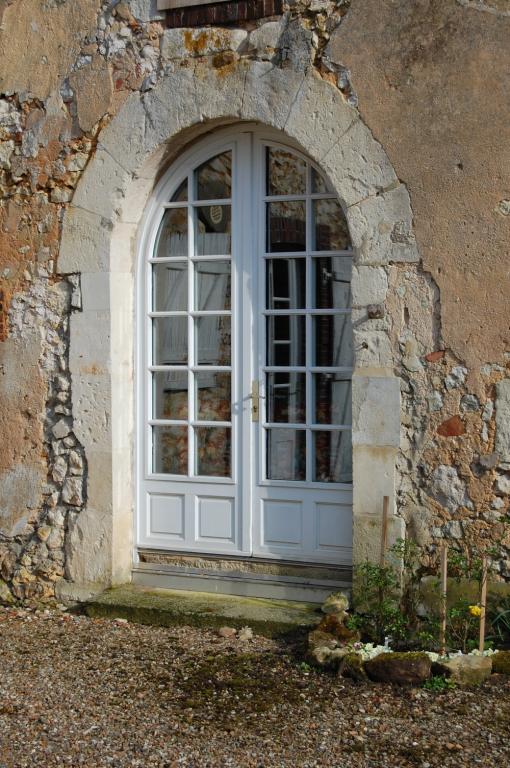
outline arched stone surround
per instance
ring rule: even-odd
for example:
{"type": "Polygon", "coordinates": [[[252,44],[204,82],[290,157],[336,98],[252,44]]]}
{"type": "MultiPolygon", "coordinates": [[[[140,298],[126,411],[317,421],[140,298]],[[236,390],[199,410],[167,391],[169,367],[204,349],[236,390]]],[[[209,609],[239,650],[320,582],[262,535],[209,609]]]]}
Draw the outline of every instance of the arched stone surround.
{"type": "Polygon", "coordinates": [[[280,130],[326,171],[345,209],[355,253],[352,285],[355,359],[353,383],[354,562],[377,553],[382,495],[391,496],[391,537],[401,535],[403,522],[395,513],[395,464],[400,438],[400,381],[394,374],[388,320],[381,311],[367,311],[370,306],[384,307],[388,285],[387,264],[419,261],[412,230],[412,214],[407,189],[398,180],[381,146],[377,143],[355,109],[346,104],[339,90],[312,71],[305,74],[267,62],[241,60],[224,71],[197,65],[192,69],[178,66],[145,95],[134,94],[101,133],[96,151],[86,169],[64,218],[59,273],[81,275],[82,311],[71,317],[70,368],[72,376],[74,431],[86,451],[88,468],[86,508],[70,520],[66,540],[66,577],[77,586],[128,582],[132,564],[132,523],[135,503],[134,470],[134,368],[136,253],[141,220],[158,177],[185,144],[218,126],[240,121],[255,121],[280,130]]]}

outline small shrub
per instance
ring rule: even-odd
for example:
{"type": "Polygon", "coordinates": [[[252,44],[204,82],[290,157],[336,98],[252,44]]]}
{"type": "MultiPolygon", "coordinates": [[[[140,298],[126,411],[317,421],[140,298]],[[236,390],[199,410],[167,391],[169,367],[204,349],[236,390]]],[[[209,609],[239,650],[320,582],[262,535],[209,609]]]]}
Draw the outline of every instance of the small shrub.
{"type": "Polygon", "coordinates": [[[499,645],[510,646],[510,595],[498,601],[495,606],[489,608],[489,620],[492,628],[491,639],[499,645]]]}

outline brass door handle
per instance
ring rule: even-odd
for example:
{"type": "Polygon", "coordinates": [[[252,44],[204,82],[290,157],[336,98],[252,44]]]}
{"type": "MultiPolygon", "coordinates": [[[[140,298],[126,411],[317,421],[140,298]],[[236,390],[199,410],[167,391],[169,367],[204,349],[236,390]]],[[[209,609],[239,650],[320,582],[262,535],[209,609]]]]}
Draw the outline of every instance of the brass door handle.
{"type": "Polygon", "coordinates": [[[258,422],[260,417],[260,386],[258,380],[252,380],[252,390],[251,394],[252,406],[252,422],[258,422]]]}

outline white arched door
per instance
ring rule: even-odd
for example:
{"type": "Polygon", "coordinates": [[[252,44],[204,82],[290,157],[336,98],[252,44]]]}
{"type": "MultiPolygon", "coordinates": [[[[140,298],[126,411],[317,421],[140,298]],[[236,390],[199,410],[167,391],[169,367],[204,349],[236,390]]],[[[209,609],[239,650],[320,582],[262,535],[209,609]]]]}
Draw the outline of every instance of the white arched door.
{"type": "Polygon", "coordinates": [[[351,439],[351,391],[352,355],[350,302],[351,248],[343,212],[325,177],[314,164],[270,134],[250,129],[224,132],[200,144],[175,164],[160,185],[148,215],[144,232],[140,360],[138,547],[159,549],[342,564],[350,563],[352,542],[351,439]]]}

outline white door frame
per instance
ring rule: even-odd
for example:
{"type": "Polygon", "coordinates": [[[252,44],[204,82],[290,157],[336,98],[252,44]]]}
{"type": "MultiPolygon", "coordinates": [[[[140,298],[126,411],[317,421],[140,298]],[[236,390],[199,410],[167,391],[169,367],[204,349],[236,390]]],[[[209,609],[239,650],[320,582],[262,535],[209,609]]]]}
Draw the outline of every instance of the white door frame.
{"type": "MultiPolygon", "coordinates": [[[[260,360],[255,359],[261,351],[261,313],[251,305],[255,295],[259,310],[263,305],[264,286],[259,278],[260,269],[254,267],[252,259],[262,265],[260,239],[265,228],[263,218],[256,223],[252,213],[256,205],[263,217],[263,163],[259,162],[264,140],[294,151],[311,163],[288,138],[276,131],[245,123],[218,132],[203,139],[181,155],[161,179],[144,214],[139,238],[140,268],[137,296],[137,323],[138,339],[136,359],[137,418],[136,423],[137,513],[135,517],[135,548],[174,549],[168,536],[148,540],[141,524],[143,507],[146,503],[145,486],[147,482],[158,484],[166,481],[167,476],[148,476],[147,460],[150,454],[147,438],[148,432],[144,423],[147,412],[141,413],[141,403],[150,404],[143,391],[146,385],[145,362],[149,339],[145,317],[145,307],[150,287],[147,256],[152,250],[159,220],[157,213],[163,203],[168,201],[180,182],[185,171],[197,166],[229,147],[233,152],[232,214],[232,301],[233,403],[241,390],[249,391],[248,383],[258,376],[260,360]],[[258,171],[255,185],[244,184],[241,195],[239,191],[241,170],[251,166],[258,171]],[[240,328],[252,328],[253,345],[245,343],[240,328]],[[254,222],[255,226],[248,226],[241,232],[237,223],[241,222],[254,222]],[[236,298],[242,306],[243,318],[234,309],[236,298]],[[240,372],[244,380],[244,386],[239,385],[240,372]],[[260,318],[255,319],[256,310],[260,318]],[[252,157],[255,148],[257,155],[252,157]]],[[[248,557],[254,555],[270,558],[308,561],[317,559],[301,555],[294,550],[272,552],[259,546],[261,534],[258,515],[253,513],[253,492],[259,483],[263,450],[259,425],[254,430],[251,418],[251,403],[245,399],[240,414],[232,415],[233,474],[231,481],[211,477],[207,483],[200,481],[202,492],[213,498],[224,493],[226,485],[236,489],[237,503],[240,507],[239,529],[232,547],[209,540],[183,547],[183,539],[175,538],[175,550],[248,557]],[[250,453],[254,455],[251,461],[241,462],[241,455],[250,453]],[[240,428],[243,435],[242,441],[236,438],[240,428]]],[[[260,486],[282,489],[284,498],[299,499],[304,487],[288,481],[263,481],[260,486]]],[[[352,485],[314,483],[313,488],[341,494],[343,503],[352,506],[352,485]]],[[[351,563],[351,544],[349,540],[344,553],[323,551],[319,562],[351,563]]],[[[190,479],[174,478],[183,496],[190,479]]],[[[196,509],[183,509],[185,519],[196,521],[196,509]]]]}

